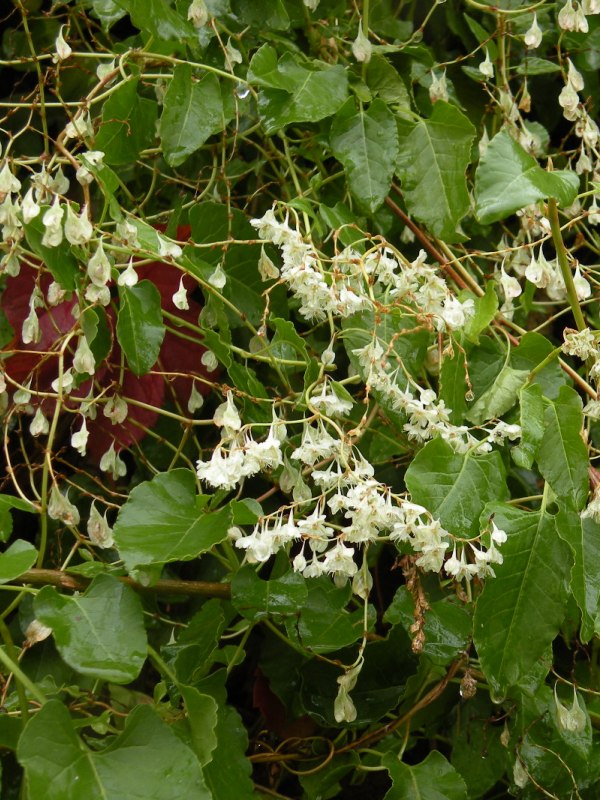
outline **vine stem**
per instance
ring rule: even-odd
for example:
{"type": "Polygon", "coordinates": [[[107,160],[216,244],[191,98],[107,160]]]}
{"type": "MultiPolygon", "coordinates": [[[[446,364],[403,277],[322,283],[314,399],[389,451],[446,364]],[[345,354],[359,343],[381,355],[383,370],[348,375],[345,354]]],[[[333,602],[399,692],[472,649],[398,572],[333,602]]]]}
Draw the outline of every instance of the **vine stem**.
{"type": "Polygon", "coordinates": [[[581,308],[575,287],[571,270],[568,261],[568,254],[562,236],[558,212],[558,206],[555,198],[550,198],[548,202],[548,215],[551,227],[553,241],[557,255],[558,264],[565,284],[570,305],[578,330],[582,332],[587,326],[581,308]]]}

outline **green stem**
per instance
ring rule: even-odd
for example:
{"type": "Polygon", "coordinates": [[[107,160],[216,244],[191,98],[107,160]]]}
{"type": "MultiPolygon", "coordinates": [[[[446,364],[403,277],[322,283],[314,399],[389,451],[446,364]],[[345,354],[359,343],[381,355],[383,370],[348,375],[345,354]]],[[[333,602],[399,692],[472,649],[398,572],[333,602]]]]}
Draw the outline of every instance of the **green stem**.
{"type": "Polygon", "coordinates": [[[581,331],[587,327],[577,295],[571,270],[568,261],[568,254],[562,236],[558,212],[558,206],[555,198],[550,198],[548,202],[548,214],[551,227],[553,241],[557,255],[558,264],[567,290],[568,299],[578,330],[581,331]]]}
{"type": "Polygon", "coordinates": [[[18,664],[18,658],[10,632],[5,622],[0,619],[0,634],[6,646],[6,651],[0,648],[0,662],[14,675],[17,686],[17,691],[24,725],[28,717],[29,710],[27,697],[25,693],[26,688],[32,696],[42,704],[46,702],[47,698],[22,670],[18,664]]]}

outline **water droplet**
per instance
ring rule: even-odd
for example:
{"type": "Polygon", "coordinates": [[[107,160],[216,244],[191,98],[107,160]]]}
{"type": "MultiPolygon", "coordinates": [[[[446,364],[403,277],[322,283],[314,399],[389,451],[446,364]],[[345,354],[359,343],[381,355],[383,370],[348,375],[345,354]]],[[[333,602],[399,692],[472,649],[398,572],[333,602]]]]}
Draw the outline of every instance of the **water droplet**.
{"type": "Polygon", "coordinates": [[[234,90],[235,95],[240,99],[244,99],[250,94],[250,89],[247,85],[243,84],[238,84],[234,90]]]}

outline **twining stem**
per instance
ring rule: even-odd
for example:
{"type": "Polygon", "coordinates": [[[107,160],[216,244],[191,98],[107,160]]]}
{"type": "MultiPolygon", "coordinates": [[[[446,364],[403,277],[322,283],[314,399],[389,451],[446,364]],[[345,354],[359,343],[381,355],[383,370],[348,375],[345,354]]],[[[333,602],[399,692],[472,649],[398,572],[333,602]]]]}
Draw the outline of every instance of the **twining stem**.
{"type": "Polygon", "coordinates": [[[572,273],[568,261],[568,254],[562,236],[559,219],[557,202],[555,198],[550,198],[548,202],[548,215],[551,227],[553,243],[557,254],[557,258],[562,277],[566,287],[569,302],[578,330],[582,332],[587,326],[581,308],[575,287],[572,273]]]}

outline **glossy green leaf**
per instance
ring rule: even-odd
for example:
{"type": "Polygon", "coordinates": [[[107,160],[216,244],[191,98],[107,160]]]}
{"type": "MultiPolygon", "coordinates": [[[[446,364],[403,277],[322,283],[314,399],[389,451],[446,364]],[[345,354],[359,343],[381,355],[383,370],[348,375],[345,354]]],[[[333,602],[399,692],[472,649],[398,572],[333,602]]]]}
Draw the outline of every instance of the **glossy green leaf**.
{"type": "Polygon", "coordinates": [[[252,565],[248,565],[239,570],[232,579],[231,587],[233,604],[240,614],[250,620],[255,620],[274,614],[280,615],[295,614],[307,599],[308,592],[305,579],[297,573],[290,571],[278,579],[266,580],[261,579],[252,565]]]}
{"type": "Polygon", "coordinates": [[[47,586],[40,590],[34,602],[36,618],[53,630],[54,640],[61,656],[68,665],[82,674],[116,683],[128,683],[137,677],[144,663],[147,653],[147,644],[140,599],[134,591],[112,576],[102,573],[95,578],[83,595],[68,596],[59,594],[54,588],[47,586]]]}
{"type": "MultiPolygon", "coordinates": [[[[526,370],[530,371],[539,366],[541,362],[556,349],[547,338],[536,332],[530,332],[522,336],[519,345],[511,350],[510,361],[511,366],[518,370],[526,370]]],[[[540,386],[544,396],[550,399],[556,398],[562,388],[569,380],[565,372],[561,369],[557,358],[554,358],[535,374],[531,382],[540,386]]]]}
{"type": "Polygon", "coordinates": [[[184,684],[196,685],[209,671],[213,664],[213,656],[221,635],[227,623],[227,619],[222,602],[216,598],[212,598],[204,603],[199,611],[191,617],[186,628],[180,632],[175,641],[163,646],[161,653],[168,662],[172,663],[179,681],[184,684]]]}
{"type": "Polygon", "coordinates": [[[423,119],[415,124],[403,123],[400,129],[400,146],[397,171],[402,183],[402,191],[410,214],[428,226],[432,233],[450,242],[460,241],[463,237],[457,230],[457,226],[470,209],[465,173],[471,158],[471,148],[476,132],[468,118],[455,106],[440,100],[434,104],[432,115],[429,119],[423,119]]]}
{"type": "Polygon", "coordinates": [[[132,287],[122,286],[119,290],[120,305],[117,320],[117,337],[133,373],[138,376],[146,374],[156,363],[165,334],[165,328],[162,319],[160,293],[154,284],[147,280],[143,280],[132,287]]]}
{"type": "Polygon", "coordinates": [[[500,417],[512,408],[517,401],[519,391],[527,379],[530,371],[524,370],[516,370],[507,364],[496,377],[492,384],[475,402],[468,411],[466,418],[475,425],[480,425],[489,420],[500,417]]]}
{"type": "MultiPolygon", "coordinates": [[[[471,619],[467,609],[449,598],[431,603],[424,616],[425,622],[423,629],[424,637],[423,654],[436,664],[445,664],[458,656],[466,648],[471,632],[471,619]]],[[[400,624],[411,635],[411,627],[414,623],[414,601],[405,586],[400,586],[384,616],[384,621],[394,625],[400,624]]]]}
{"type": "Polygon", "coordinates": [[[385,57],[374,53],[366,66],[365,81],[373,95],[378,97],[386,103],[395,106],[395,105],[405,108],[410,108],[410,100],[407,88],[399,73],[385,57]]]}
{"type": "Polygon", "coordinates": [[[589,641],[595,632],[595,621],[599,606],[600,592],[600,525],[592,518],[582,518],[571,501],[564,501],[559,504],[559,511],[556,519],[557,531],[560,537],[571,547],[574,562],[571,572],[570,589],[582,614],[580,636],[583,642],[589,641]]]}
{"type": "Polygon", "coordinates": [[[537,455],[539,446],[544,434],[544,403],[540,386],[536,384],[526,384],[519,393],[521,436],[519,444],[512,448],[511,454],[516,464],[524,469],[530,469],[537,455]]]}
{"type": "Polygon", "coordinates": [[[180,685],[179,687],[185,706],[193,750],[203,766],[210,762],[214,750],[217,744],[216,731],[218,706],[214,698],[209,695],[202,693],[190,686],[180,685]]]}
{"type": "Polygon", "coordinates": [[[175,69],[164,99],[163,110],[160,120],[159,132],[166,160],[172,166],[177,166],[204,144],[209,137],[223,128],[223,107],[219,82],[214,74],[206,72],[196,81],[190,64],[180,64],[175,69]]]}
{"type": "Polygon", "coordinates": [[[348,613],[345,607],[349,599],[349,585],[338,590],[328,578],[310,579],[307,584],[308,595],[305,603],[296,609],[300,619],[287,620],[288,635],[310,650],[320,653],[331,652],[353,643],[363,635],[363,609],[348,613]]]}
{"type": "Polygon", "coordinates": [[[139,79],[135,78],[122,83],[105,102],[102,109],[102,122],[95,140],[95,148],[104,152],[104,161],[110,165],[127,164],[137,159],[142,149],[152,146],[155,140],[155,129],[157,114],[157,102],[140,97],[138,93],[139,79]]]}
{"type": "Polygon", "coordinates": [[[511,137],[507,130],[503,129],[491,141],[477,168],[475,180],[476,210],[479,221],[483,223],[489,223],[506,218],[518,210],[539,200],[554,196],[562,206],[569,206],[574,200],[579,189],[579,178],[575,172],[563,171],[548,172],[511,137]]]}
{"type": "Polygon", "coordinates": [[[16,578],[29,569],[35,563],[37,556],[37,549],[30,543],[19,538],[11,544],[4,552],[0,553],[0,584],[7,583],[16,578]]]}
{"type": "Polygon", "coordinates": [[[579,511],[584,507],[588,494],[588,473],[589,463],[587,449],[581,437],[581,432],[583,421],[582,402],[576,391],[565,385],[560,391],[558,398],[547,405],[544,416],[544,433],[539,447],[537,459],[540,471],[558,497],[569,499],[579,511]]]}
{"type": "Polygon", "coordinates": [[[204,766],[204,778],[210,790],[212,800],[256,800],[256,794],[251,776],[252,766],[246,755],[248,747],[248,735],[239,714],[230,706],[221,704],[218,711],[216,730],[217,746],[212,752],[210,762],[204,766]]]}
{"type": "Polygon", "coordinates": [[[257,104],[266,134],[271,134],[294,122],[315,122],[336,113],[346,99],[348,95],[346,70],[340,65],[331,66],[320,61],[302,62],[290,53],[285,53],[279,60],[273,47],[265,44],[253,55],[247,79],[261,88],[257,104]]]}
{"type": "Polygon", "coordinates": [[[141,565],[161,564],[182,560],[191,560],[226,538],[230,522],[230,510],[227,506],[213,512],[204,510],[196,505],[197,493],[196,478],[190,470],[176,469],[166,473],[161,473],[134,488],[120,511],[114,526],[114,538],[121,557],[129,570],[141,565]]]}
{"type": "Polygon", "coordinates": [[[116,22],[121,19],[126,15],[126,11],[120,7],[118,3],[113,0],[91,0],[93,11],[100,21],[105,32],[116,22]]]}
{"type": "Polygon", "coordinates": [[[503,564],[493,566],[497,578],[488,581],[476,605],[474,624],[474,639],[483,670],[495,695],[503,696],[510,686],[517,685],[531,672],[556,635],[563,618],[567,595],[567,581],[572,561],[568,547],[557,534],[554,518],[546,514],[525,511],[501,505],[495,512],[495,524],[508,534],[507,541],[501,545],[503,564]]]}
{"type": "Polygon", "coordinates": [[[46,229],[42,221],[43,216],[49,206],[41,206],[40,214],[24,226],[27,243],[35,254],[40,257],[51,273],[55,281],[64,289],[72,292],[77,286],[78,265],[77,260],[71,250],[71,246],[65,238],[58,247],[48,247],[42,244],[42,239],[46,229]]]}
{"type": "Polygon", "coordinates": [[[389,191],[394,171],[399,148],[397,126],[393,115],[384,102],[378,99],[374,100],[366,110],[362,105],[357,109],[354,99],[350,99],[343,105],[334,118],[330,133],[330,140],[333,154],[343,164],[347,177],[349,186],[360,208],[372,213],[382,204],[389,191]]]}
{"type": "Polygon", "coordinates": [[[458,454],[441,437],[426,444],[413,460],[406,473],[405,480],[413,501],[422,505],[438,518],[445,529],[459,537],[471,537],[479,534],[479,519],[486,503],[505,499],[507,492],[504,467],[499,452],[495,451],[482,455],[458,454]]]}
{"type": "Polygon", "coordinates": [[[441,753],[434,751],[429,754],[425,760],[416,765],[410,765],[401,761],[393,751],[384,755],[382,759],[382,765],[387,769],[393,784],[392,788],[386,793],[384,800],[467,800],[467,791],[465,783],[460,775],[441,753]]]}
{"type": "Polygon", "coordinates": [[[51,700],[31,719],[19,742],[17,756],[26,773],[30,800],[43,797],[47,800],[121,800],[172,800],[175,786],[190,800],[214,800],[205,785],[200,766],[194,754],[147,705],[139,705],[128,716],[123,730],[106,749],[96,753],[89,749],[76,734],[69,712],[60,701],[51,700]]]}

